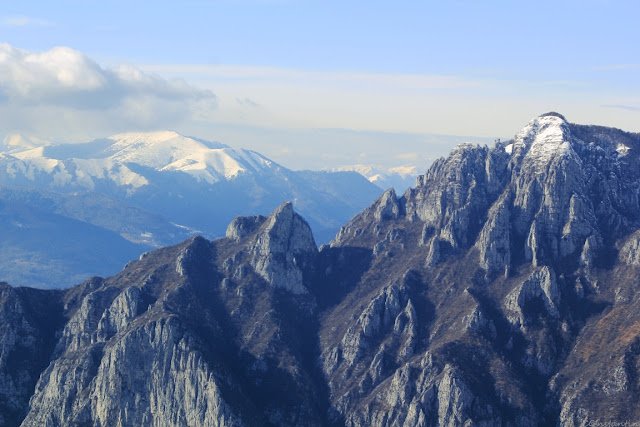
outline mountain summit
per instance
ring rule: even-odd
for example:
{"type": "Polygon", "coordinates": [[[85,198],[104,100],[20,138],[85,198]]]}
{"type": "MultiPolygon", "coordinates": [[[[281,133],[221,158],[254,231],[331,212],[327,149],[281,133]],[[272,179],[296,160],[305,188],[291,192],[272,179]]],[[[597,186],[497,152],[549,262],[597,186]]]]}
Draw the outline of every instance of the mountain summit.
{"type": "Polygon", "coordinates": [[[403,196],[390,189],[345,225],[330,243],[317,248],[307,222],[286,202],[267,216],[238,217],[231,222],[224,238],[212,241],[197,236],[175,246],[149,251],[110,279],[95,278],[65,292],[3,286],[0,290],[0,316],[3,320],[0,358],[0,411],[7,425],[241,425],[422,426],[441,425],[570,426],[620,423],[640,419],[640,293],[636,282],[640,271],[640,135],[609,128],[571,124],[555,113],[534,118],[511,140],[489,147],[464,144],[433,164],[403,196]]]}

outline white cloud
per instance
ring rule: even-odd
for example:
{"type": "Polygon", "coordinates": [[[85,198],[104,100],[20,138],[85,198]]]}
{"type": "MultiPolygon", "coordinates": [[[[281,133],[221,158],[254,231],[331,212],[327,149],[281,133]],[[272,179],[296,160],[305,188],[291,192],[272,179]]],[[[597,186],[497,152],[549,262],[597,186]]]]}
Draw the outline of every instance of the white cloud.
{"type": "Polygon", "coordinates": [[[453,110],[459,102],[482,91],[487,92],[496,84],[485,80],[469,79],[455,76],[435,75],[323,71],[317,71],[258,66],[157,64],[141,66],[145,70],[167,76],[181,76],[202,87],[214,88],[220,100],[220,107],[212,116],[212,120],[222,123],[268,127],[293,128],[337,128],[399,132],[419,132],[460,133],[458,120],[441,120],[443,110],[453,110]],[[250,99],[252,103],[238,101],[250,99]],[[254,108],[257,103],[261,108],[254,108]]]}
{"type": "Polygon", "coordinates": [[[2,18],[0,22],[3,26],[14,27],[37,26],[37,27],[48,26],[52,25],[52,23],[48,21],[41,19],[23,16],[11,16],[2,18]]]}
{"type": "Polygon", "coordinates": [[[206,117],[217,107],[216,97],[211,90],[196,88],[181,80],[167,80],[129,65],[123,65],[113,68],[104,68],[82,53],[67,47],[57,47],[45,52],[35,53],[13,47],[5,43],[0,44],[0,129],[6,132],[17,130],[26,131],[49,130],[43,126],[87,127],[88,123],[102,131],[120,131],[124,129],[167,128],[191,119],[206,117]]]}
{"type": "MultiPolygon", "coordinates": [[[[639,124],[631,109],[596,108],[600,105],[639,105],[635,100],[638,90],[634,80],[616,82],[617,87],[603,88],[602,76],[586,74],[575,80],[540,78],[534,75],[511,79],[502,79],[470,75],[447,75],[334,71],[320,71],[258,66],[218,64],[147,64],[142,69],[168,77],[180,76],[199,86],[213,88],[219,97],[220,107],[212,116],[213,122],[289,129],[340,128],[364,131],[399,132],[484,136],[493,138],[512,135],[533,117],[546,111],[559,111],[578,123],[597,123],[636,131],[639,124]],[[236,100],[250,98],[262,108],[254,108],[236,100]],[[617,95],[626,99],[612,99],[617,95]]],[[[635,68],[634,64],[615,68],[635,68]]]]}
{"type": "Polygon", "coordinates": [[[606,105],[602,105],[602,107],[607,108],[624,110],[629,111],[636,112],[640,111],[640,107],[635,106],[631,105],[610,104],[609,104],[604,104],[606,105]]]}

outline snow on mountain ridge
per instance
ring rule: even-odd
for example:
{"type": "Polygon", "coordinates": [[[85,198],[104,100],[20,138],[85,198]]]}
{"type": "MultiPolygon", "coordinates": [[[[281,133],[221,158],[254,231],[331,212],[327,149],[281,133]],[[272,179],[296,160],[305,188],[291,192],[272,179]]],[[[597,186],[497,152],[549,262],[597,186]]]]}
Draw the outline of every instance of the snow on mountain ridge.
{"type": "Polygon", "coordinates": [[[6,135],[3,139],[2,145],[8,153],[17,152],[23,150],[27,150],[50,145],[52,143],[49,141],[34,137],[29,137],[19,134],[13,134],[9,135],[6,135]]]}
{"type": "Polygon", "coordinates": [[[384,168],[379,166],[373,165],[355,164],[331,169],[331,171],[354,171],[365,177],[372,183],[383,189],[387,189],[393,186],[399,192],[403,191],[407,188],[413,185],[418,174],[416,166],[400,166],[389,168],[384,168]]]}
{"type": "Polygon", "coordinates": [[[145,133],[126,133],[114,135],[107,139],[115,141],[107,150],[110,159],[123,163],[135,163],[161,171],[178,171],[186,173],[199,180],[203,180],[210,183],[231,179],[241,174],[253,171],[261,171],[273,166],[273,162],[252,151],[247,150],[230,148],[223,144],[212,143],[184,136],[172,131],[160,131],[145,133]]]}
{"type": "Polygon", "coordinates": [[[95,184],[92,178],[101,179],[108,179],[119,185],[132,187],[132,191],[149,183],[149,181],[143,176],[134,172],[125,165],[117,163],[111,159],[71,159],[76,167],[76,180],[84,187],[93,191],[95,184]]]}
{"type": "Polygon", "coordinates": [[[210,149],[191,154],[163,167],[159,170],[164,171],[168,170],[181,171],[189,174],[200,180],[204,180],[210,183],[214,183],[224,179],[232,179],[241,174],[251,171],[261,171],[272,167],[273,162],[255,152],[249,150],[239,149],[224,148],[222,149],[210,149]]]}
{"type": "Polygon", "coordinates": [[[15,178],[17,173],[23,175],[27,180],[35,181],[37,176],[45,174],[51,175],[55,186],[73,185],[92,190],[96,187],[96,180],[108,180],[120,186],[126,187],[129,194],[148,184],[150,178],[138,170],[135,173],[129,165],[139,165],[161,172],[169,171],[186,173],[197,180],[213,184],[220,181],[231,180],[243,174],[264,172],[281,166],[256,152],[249,150],[231,148],[223,144],[184,136],[172,131],[117,133],[103,140],[97,140],[82,144],[46,144],[34,147],[28,144],[22,144],[22,151],[9,152],[3,155],[7,173],[15,178]]]}
{"type": "Polygon", "coordinates": [[[168,165],[181,159],[199,152],[201,152],[211,149],[204,144],[191,138],[184,137],[173,131],[161,131],[161,132],[117,134],[107,138],[115,142],[106,150],[111,159],[124,163],[134,163],[153,168],[159,170],[168,165]]]}
{"type": "Polygon", "coordinates": [[[558,115],[542,115],[531,120],[516,136],[511,151],[512,155],[524,155],[524,164],[530,164],[539,171],[542,171],[551,160],[556,157],[571,155],[575,154],[570,143],[570,133],[565,119],[558,115]]]}

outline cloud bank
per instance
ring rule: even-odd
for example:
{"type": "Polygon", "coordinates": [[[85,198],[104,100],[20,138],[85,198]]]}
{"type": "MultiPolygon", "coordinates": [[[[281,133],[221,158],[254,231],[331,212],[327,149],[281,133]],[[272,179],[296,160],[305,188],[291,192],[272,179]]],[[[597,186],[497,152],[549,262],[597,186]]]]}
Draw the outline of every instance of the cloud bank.
{"type": "Polygon", "coordinates": [[[9,132],[20,131],[52,134],[63,127],[68,135],[77,129],[78,136],[89,128],[98,133],[126,130],[165,128],[178,125],[187,120],[206,118],[217,107],[217,99],[212,91],[194,87],[181,80],[167,80],[134,67],[126,65],[110,68],[104,68],[84,54],[67,47],[56,47],[44,52],[36,53],[16,48],[0,42],[0,131],[9,132]]]}

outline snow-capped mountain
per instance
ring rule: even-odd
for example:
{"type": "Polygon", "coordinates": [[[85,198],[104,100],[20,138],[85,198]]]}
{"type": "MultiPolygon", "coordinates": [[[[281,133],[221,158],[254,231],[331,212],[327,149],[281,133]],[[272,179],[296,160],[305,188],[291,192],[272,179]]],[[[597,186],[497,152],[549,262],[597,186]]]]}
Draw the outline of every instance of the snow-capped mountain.
{"type": "Polygon", "coordinates": [[[259,173],[267,170],[276,164],[257,152],[241,149],[235,149],[223,144],[186,137],[170,131],[150,133],[124,133],[108,137],[115,142],[104,151],[110,160],[124,164],[132,163],[152,168],[158,171],[179,171],[211,184],[221,181],[229,180],[246,173],[259,173]]]}
{"type": "MultiPolygon", "coordinates": [[[[100,199],[86,194],[102,195],[159,217],[172,228],[182,226],[184,230],[196,230],[206,236],[215,237],[223,235],[227,225],[235,216],[269,212],[289,199],[308,218],[320,243],[327,242],[334,236],[340,226],[379,195],[380,189],[355,172],[330,172],[292,171],[254,151],[232,148],[223,144],[184,136],[172,131],[143,133],[123,133],[81,144],[59,144],[18,136],[6,137],[0,155],[0,187],[35,189],[62,194],[69,198],[82,194],[85,199],[100,199]]],[[[116,228],[110,229],[131,242],[149,245],[176,243],[180,240],[156,242],[153,234],[141,227],[127,231],[116,228]]],[[[81,220],[95,225],[96,221],[89,215],[81,220]]],[[[184,239],[184,234],[173,231],[169,233],[184,239]]],[[[100,215],[101,208],[96,206],[93,215],[100,215]]],[[[126,218],[122,218],[118,223],[126,225],[126,218]]],[[[91,244],[88,236],[86,245],[91,244]]]]}
{"type": "Polygon", "coordinates": [[[16,180],[21,176],[32,181],[49,178],[51,186],[60,188],[73,187],[94,190],[97,181],[106,180],[127,188],[130,193],[134,192],[139,188],[149,184],[148,179],[143,174],[135,172],[125,165],[138,165],[158,171],[175,171],[184,173],[209,184],[232,179],[245,173],[259,173],[277,165],[263,156],[253,151],[231,148],[225,145],[182,136],[171,131],[144,133],[126,133],[114,135],[108,138],[84,144],[73,144],[55,145],[50,143],[36,144],[21,136],[10,136],[5,138],[5,146],[10,149],[4,153],[5,172],[16,180]]]}
{"type": "Polygon", "coordinates": [[[362,175],[374,184],[383,190],[393,187],[399,193],[403,192],[408,188],[414,185],[419,172],[418,166],[400,166],[389,168],[385,168],[378,166],[358,164],[339,167],[331,170],[336,171],[354,171],[362,175]]]}
{"type": "Polygon", "coordinates": [[[28,137],[23,135],[17,134],[11,134],[13,135],[8,135],[3,138],[2,144],[0,144],[0,152],[17,152],[32,149],[34,148],[51,144],[51,141],[44,140],[34,137],[28,137]]]}

